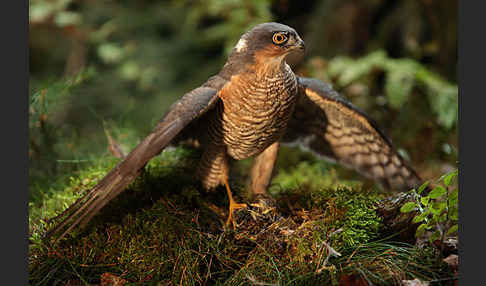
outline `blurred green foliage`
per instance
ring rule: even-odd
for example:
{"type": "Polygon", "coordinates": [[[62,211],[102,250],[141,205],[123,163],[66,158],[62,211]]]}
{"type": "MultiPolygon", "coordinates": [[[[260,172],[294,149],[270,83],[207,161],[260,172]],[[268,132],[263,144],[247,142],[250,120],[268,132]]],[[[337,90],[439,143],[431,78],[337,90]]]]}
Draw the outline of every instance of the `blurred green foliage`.
{"type": "Polygon", "coordinates": [[[29,23],[41,23],[50,20],[54,22],[56,26],[61,27],[72,25],[79,25],[82,20],[80,14],[72,11],[68,10],[69,5],[75,1],[71,0],[56,0],[52,1],[38,0],[29,0],[29,23]]]}
{"type": "Polygon", "coordinates": [[[400,109],[413,93],[412,92],[413,88],[421,88],[426,96],[430,106],[439,124],[446,128],[450,129],[457,123],[458,117],[458,86],[446,81],[441,77],[429,70],[417,61],[410,59],[395,59],[388,57],[384,51],[378,50],[356,60],[348,57],[337,57],[332,59],[329,63],[328,72],[331,77],[337,77],[337,86],[341,88],[363,79],[373,73],[379,72],[383,72],[385,77],[384,90],[388,104],[394,109],[400,109]]]}

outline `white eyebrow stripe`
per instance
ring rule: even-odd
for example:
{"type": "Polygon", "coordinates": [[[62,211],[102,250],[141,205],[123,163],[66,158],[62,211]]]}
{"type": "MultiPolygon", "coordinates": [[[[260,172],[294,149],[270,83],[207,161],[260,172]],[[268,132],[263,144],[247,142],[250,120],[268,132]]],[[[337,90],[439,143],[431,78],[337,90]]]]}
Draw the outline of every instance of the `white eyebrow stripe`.
{"type": "Polygon", "coordinates": [[[242,38],[238,41],[238,42],[236,46],[235,47],[237,52],[240,52],[246,49],[247,47],[247,43],[246,39],[242,38]]]}

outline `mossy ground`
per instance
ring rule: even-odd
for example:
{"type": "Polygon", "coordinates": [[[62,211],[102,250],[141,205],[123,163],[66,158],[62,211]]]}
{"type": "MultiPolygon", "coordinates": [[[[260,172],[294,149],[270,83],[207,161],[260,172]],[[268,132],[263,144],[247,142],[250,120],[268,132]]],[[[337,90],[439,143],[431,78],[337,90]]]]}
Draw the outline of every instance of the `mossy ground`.
{"type": "MultiPolygon", "coordinates": [[[[269,191],[278,204],[273,208],[263,208],[253,205],[237,213],[238,229],[225,228],[228,202],[223,187],[211,193],[203,191],[193,176],[199,153],[182,147],[165,151],[147,165],[142,175],[123,193],[94,218],[87,228],[75,232],[55,245],[42,241],[41,236],[48,224],[45,220],[52,217],[71,203],[87,189],[92,186],[116,163],[117,159],[106,159],[78,174],[73,175],[68,185],[60,189],[50,191],[30,204],[29,223],[31,238],[29,261],[30,285],[73,285],[94,284],[111,285],[118,281],[119,285],[193,285],[197,284],[212,285],[354,285],[358,283],[381,285],[394,285],[405,279],[439,280],[453,276],[431,248],[418,248],[393,238],[384,237],[382,221],[375,211],[375,202],[384,196],[373,184],[337,177],[334,166],[317,161],[308,155],[283,148],[277,164],[278,172],[269,191]],[[329,256],[329,247],[340,253],[340,256],[329,256]]],[[[230,184],[239,201],[248,202],[245,184],[249,160],[235,166],[230,184]]]]}

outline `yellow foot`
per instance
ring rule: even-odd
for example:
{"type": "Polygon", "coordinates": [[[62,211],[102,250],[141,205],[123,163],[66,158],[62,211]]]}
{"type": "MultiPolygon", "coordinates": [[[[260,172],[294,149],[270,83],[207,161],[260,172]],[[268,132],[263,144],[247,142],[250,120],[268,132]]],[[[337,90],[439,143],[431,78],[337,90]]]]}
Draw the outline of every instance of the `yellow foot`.
{"type": "Polygon", "coordinates": [[[236,229],[237,224],[233,216],[233,212],[238,209],[242,208],[246,208],[248,206],[245,204],[240,204],[236,203],[232,204],[230,203],[228,219],[227,219],[226,223],[227,227],[231,222],[233,226],[233,229],[236,229]]]}
{"type": "Polygon", "coordinates": [[[236,203],[233,198],[232,195],[231,191],[228,184],[228,182],[226,179],[225,184],[229,201],[229,214],[226,223],[227,227],[231,222],[233,226],[233,229],[236,229],[237,224],[233,217],[233,212],[238,209],[247,207],[247,205],[243,203],[236,203]]]}

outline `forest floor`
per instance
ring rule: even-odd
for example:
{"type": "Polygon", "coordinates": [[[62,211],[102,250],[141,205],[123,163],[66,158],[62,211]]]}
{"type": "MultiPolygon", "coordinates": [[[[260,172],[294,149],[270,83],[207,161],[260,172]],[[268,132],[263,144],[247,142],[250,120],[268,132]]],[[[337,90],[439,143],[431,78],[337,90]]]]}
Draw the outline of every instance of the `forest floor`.
{"type": "Polygon", "coordinates": [[[164,152],[149,162],[141,176],[124,192],[107,206],[83,230],[76,230],[56,244],[41,238],[50,224],[47,220],[71,204],[116,164],[118,158],[106,158],[78,173],[51,189],[29,205],[29,227],[31,238],[29,253],[29,280],[31,285],[253,285],[452,285],[457,284],[457,270],[444,260],[449,254],[429,244],[416,245],[413,226],[392,230],[378,208],[385,198],[391,196],[367,181],[349,180],[336,175],[346,171],[336,166],[313,159],[308,155],[295,155],[284,148],[277,164],[277,173],[269,190],[276,203],[272,206],[251,201],[246,192],[248,161],[240,162],[233,168],[230,184],[238,202],[245,202],[249,207],[235,212],[237,228],[225,226],[228,203],[224,188],[209,193],[203,191],[193,176],[199,152],[180,147],[164,152]]]}

